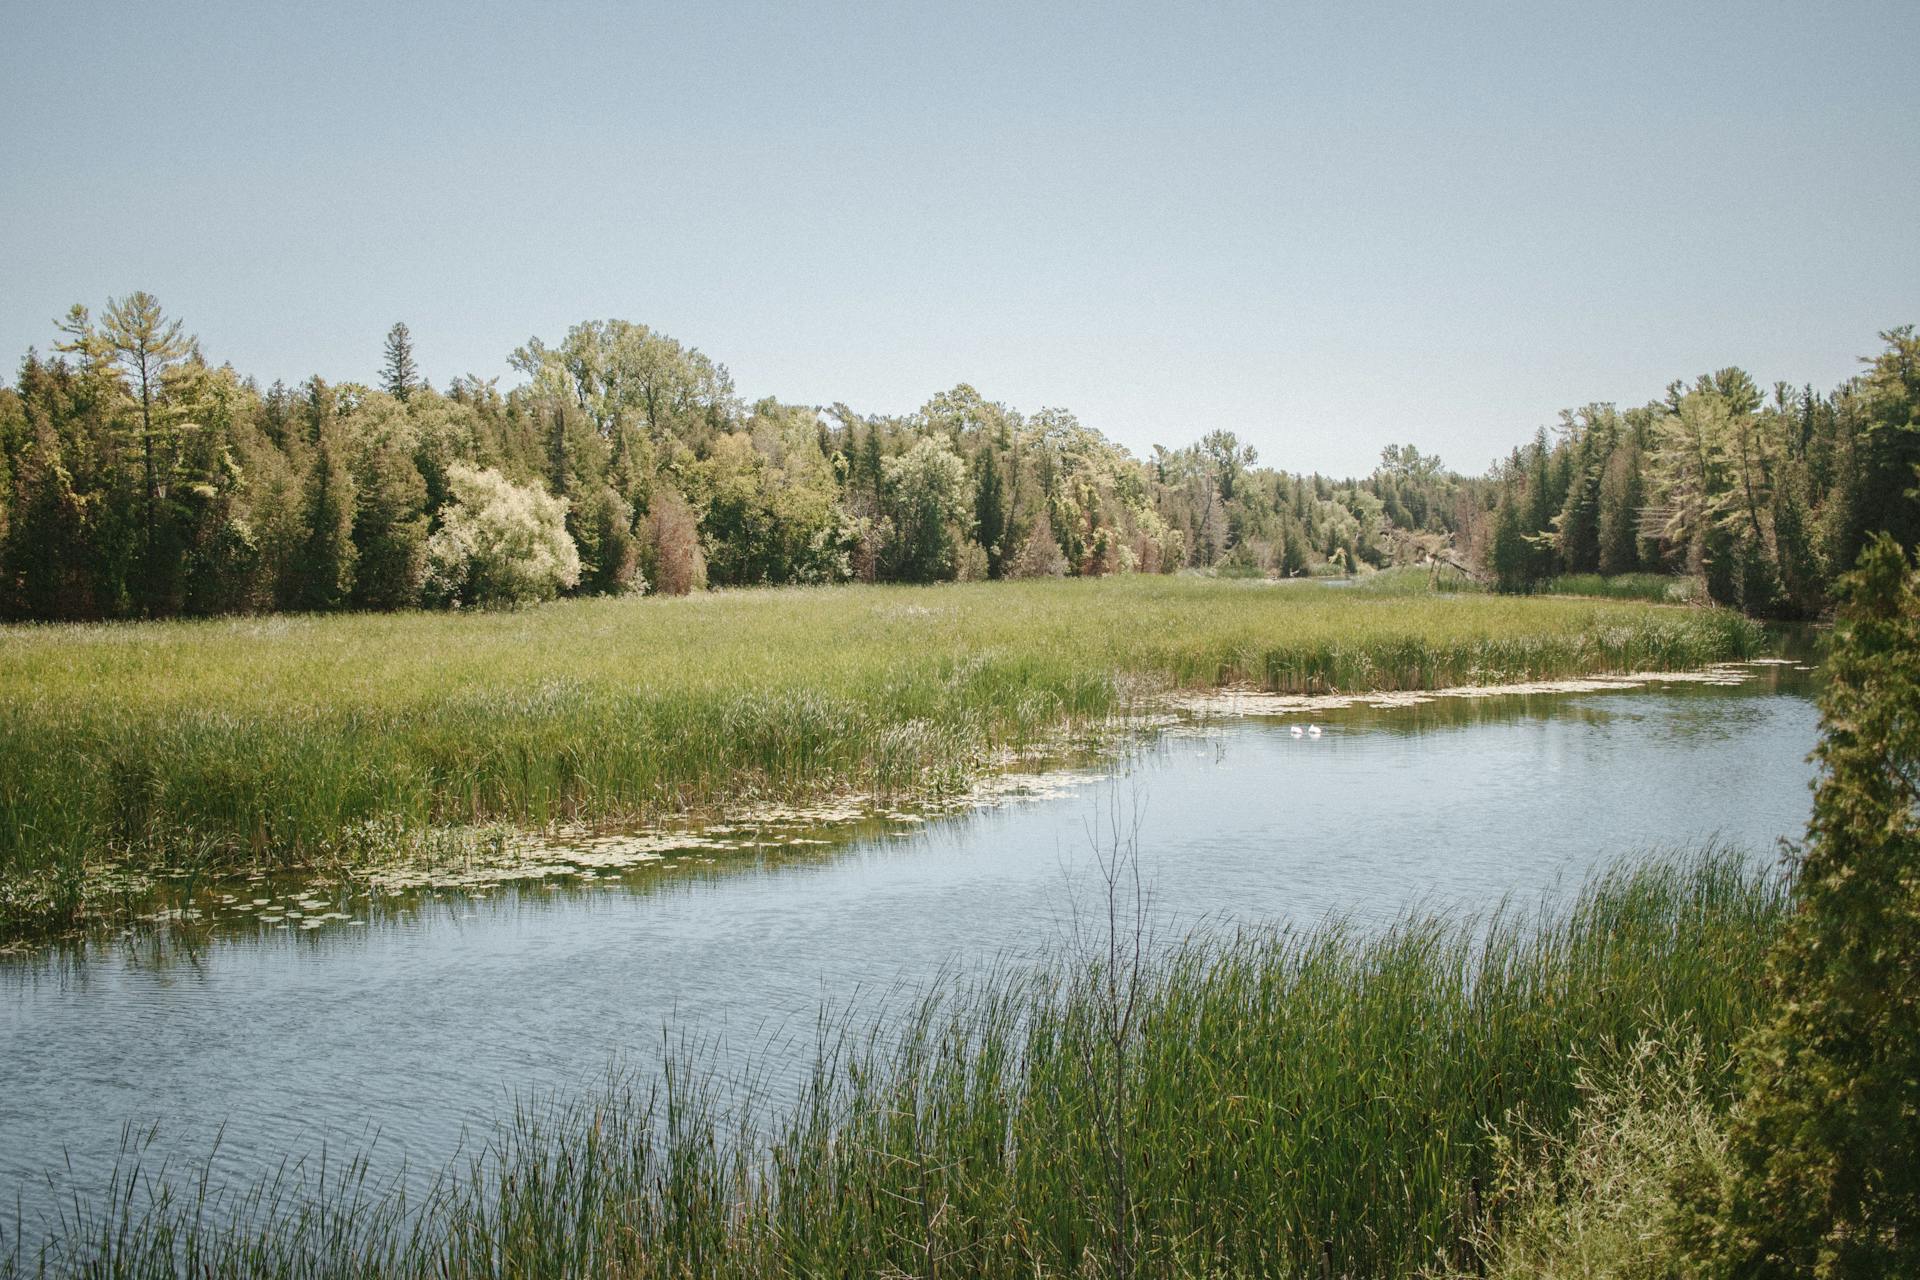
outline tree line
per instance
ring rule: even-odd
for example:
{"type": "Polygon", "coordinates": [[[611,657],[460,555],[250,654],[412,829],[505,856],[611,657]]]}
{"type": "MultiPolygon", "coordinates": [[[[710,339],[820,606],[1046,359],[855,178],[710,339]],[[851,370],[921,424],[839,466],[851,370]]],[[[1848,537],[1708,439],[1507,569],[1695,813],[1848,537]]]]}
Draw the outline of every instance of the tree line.
{"type": "Polygon", "coordinates": [[[1779,382],[1768,395],[1739,367],[1672,383],[1663,399],[1623,411],[1603,403],[1564,413],[1553,435],[1543,430],[1495,467],[1492,514],[1473,535],[1484,561],[1504,590],[1525,590],[1558,573],[1685,572],[1703,578],[1711,598],[1761,616],[1810,617],[1826,610],[1835,578],[1852,567],[1875,533],[1884,530],[1909,550],[1920,538],[1920,341],[1910,325],[1881,334],[1885,350],[1864,360],[1865,370],[1828,394],[1779,382]]]}
{"type": "Polygon", "coordinates": [[[510,356],[521,386],[462,376],[436,390],[422,375],[407,326],[394,325],[373,383],[259,384],[215,363],[150,294],[132,293],[95,315],[76,305],[62,321],[50,356],[29,350],[12,386],[0,387],[0,614],[15,619],[82,619],[514,604],[566,594],[681,593],[714,585],[970,579],[1179,571],[1295,576],[1445,559],[1520,591],[1557,572],[1681,569],[1704,574],[1717,597],[1763,613],[1818,611],[1828,582],[1875,528],[1915,541],[1915,343],[1911,329],[1893,331],[1869,371],[1827,396],[1781,390],[1765,405],[1744,373],[1729,369],[1639,410],[1590,405],[1479,477],[1461,476],[1411,445],[1389,447],[1371,476],[1343,480],[1275,471],[1226,429],[1140,459],[1060,408],[1024,414],[961,384],[903,416],[739,398],[724,364],[642,324],[583,322],[552,346],[534,338],[510,356]]]}

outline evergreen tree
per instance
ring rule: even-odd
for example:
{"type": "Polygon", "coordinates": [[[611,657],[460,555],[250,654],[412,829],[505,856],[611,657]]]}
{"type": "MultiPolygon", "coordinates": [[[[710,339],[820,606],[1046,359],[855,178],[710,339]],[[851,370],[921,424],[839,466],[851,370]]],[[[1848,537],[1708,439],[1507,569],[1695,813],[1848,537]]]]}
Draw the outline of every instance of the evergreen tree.
{"type": "Polygon", "coordinates": [[[883,478],[883,457],[879,423],[869,423],[860,455],[860,472],[870,493],[878,494],[883,478]]]}
{"type": "Polygon", "coordinates": [[[1,603],[10,617],[68,621],[95,616],[95,602],[87,579],[88,503],[75,489],[71,474],[63,463],[57,438],[43,426],[15,469],[8,532],[0,562],[1,603]]]}
{"type": "Polygon", "coordinates": [[[1519,506],[1510,489],[1502,492],[1495,512],[1491,552],[1491,567],[1496,577],[1498,591],[1509,593],[1530,592],[1535,581],[1536,552],[1529,542],[1525,532],[1519,506]]]}
{"type": "Polygon", "coordinates": [[[1862,530],[1886,530],[1907,550],[1920,546],[1920,503],[1913,494],[1920,478],[1920,337],[1911,325],[1882,333],[1887,349],[1877,357],[1862,381],[1860,398],[1865,421],[1859,444],[1858,472],[1854,502],[1862,530]]]}
{"type": "Polygon", "coordinates": [[[632,509],[611,485],[601,484],[579,494],[570,506],[566,522],[579,550],[581,564],[578,588],[583,593],[620,594],[644,587],[644,580],[637,578],[640,548],[632,530],[633,516],[632,509]]]}
{"type": "Polygon", "coordinates": [[[1573,452],[1567,496],[1554,523],[1556,552],[1566,571],[1572,573],[1592,573],[1599,568],[1599,495],[1602,479],[1601,468],[1595,457],[1595,433],[1590,430],[1583,434],[1573,452]]]}
{"type": "Polygon", "coordinates": [[[428,529],[426,484],[403,442],[385,436],[364,449],[355,468],[352,531],[353,558],[351,600],[358,607],[389,610],[417,605],[425,573],[428,529]]]}
{"type": "Polygon", "coordinates": [[[141,544],[141,574],[145,584],[143,607],[148,614],[155,613],[175,575],[161,535],[161,481],[157,454],[158,438],[164,427],[163,380],[166,373],[196,350],[195,340],[183,333],[181,321],[166,318],[156,298],[141,290],[110,302],[104,317],[104,338],[132,379],[139,417],[138,437],[143,461],[143,536],[141,544]]]}
{"type": "Polygon", "coordinates": [[[350,600],[356,576],[357,550],[352,538],[357,506],[353,479],[334,439],[334,429],[329,425],[321,429],[306,484],[304,502],[304,524],[308,535],[300,555],[295,559],[294,607],[309,611],[337,610],[350,600]]]}
{"type": "Polygon", "coordinates": [[[1784,611],[1800,617],[1813,617],[1824,604],[1820,568],[1814,545],[1814,531],[1810,517],[1805,464],[1795,459],[1782,465],[1773,490],[1771,517],[1776,547],[1784,611]]]}
{"type": "Polygon", "coordinates": [[[421,383],[408,326],[396,321],[385,338],[385,357],[381,372],[381,386],[398,400],[406,401],[421,383]]]}
{"type": "Polygon", "coordinates": [[[1742,1048],[1742,1095],[1732,1121],[1733,1177],[1718,1187],[1701,1170],[1683,1192],[1697,1219],[1685,1234],[1697,1252],[1695,1274],[1770,1280],[1807,1276],[1907,1276],[1920,1274],[1920,1050],[1920,588],[1896,539],[1882,532],[1862,555],[1858,571],[1842,581],[1843,619],[1826,666],[1819,784],[1794,887],[1799,904],[1769,961],[1768,974],[1780,996],[1773,1019],[1742,1048]]]}
{"type": "Polygon", "coordinates": [[[1615,448],[1607,460],[1600,482],[1597,499],[1596,555],[1598,571],[1604,574],[1617,574],[1637,571],[1641,566],[1638,529],[1641,509],[1644,505],[1644,485],[1641,473],[1641,455],[1638,447],[1627,441],[1615,448]]]}

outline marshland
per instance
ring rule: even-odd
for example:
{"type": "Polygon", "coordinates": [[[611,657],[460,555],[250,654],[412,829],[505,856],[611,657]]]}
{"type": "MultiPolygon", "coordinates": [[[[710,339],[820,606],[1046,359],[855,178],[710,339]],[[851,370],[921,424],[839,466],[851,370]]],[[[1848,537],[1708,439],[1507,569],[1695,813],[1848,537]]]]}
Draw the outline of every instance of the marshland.
{"type": "Polygon", "coordinates": [[[841,3],[264,5],[10,5],[0,55],[0,745],[0,1278],[638,1280],[1882,1280],[1920,1275],[1920,259],[1918,5],[1500,6],[841,3]]]}
{"type": "MultiPolygon", "coordinates": [[[[107,934],[10,961],[4,1175],[16,1195],[15,1267],[161,1273],[189,1257],[235,1274],[409,1270],[802,1274],[837,1255],[855,1275],[898,1267],[954,1273],[1112,1268],[1122,1247],[1141,1273],[1312,1269],[1325,1252],[1355,1274],[1470,1261],[1495,1176],[1488,1129],[1523,1113],[1556,1132],[1570,1123],[1584,1076],[1644,1042],[1719,1088],[1736,1026],[1764,999],[1752,968],[1785,909],[1770,845],[1802,827],[1814,720],[1809,650],[1788,659],[1727,662],[1708,680],[1197,720],[1172,718],[1042,773],[989,806],[912,823],[908,796],[834,822],[737,823],[605,876],[380,895],[270,869],[201,882],[202,919],[107,934]],[[1140,990],[1140,1020],[1116,1058],[1131,1101],[1103,1094],[1098,998],[1118,959],[1140,990]],[[1123,1131],[1130,1143],[1124,1237],[1114,1237],[1108,1146],[1123,1131]],[[1411,1059],[1394,1038],[1440,1028],[1411,1059]],[[1205,1070],[1211,1103],[1174,1084],[1205,1070]]],[[[1414,606],[1425,623],[1452,616],[1473,652],[1437,684],[1482,683],[1497,669],[1486,625],[1499,616],[1608,618],[1621,670],[1652,666],[1666,626],[1703,626],[1723,644],[1780,646],[1734,617],[1642,607],[1638,633],[1615,605],[1450,595],[1414,606]]],[[[1341,630],[1406,602],[1361,589],[1173,581],[1142,585],[1341,630]]],[[[819,592],[658,603],[725,619],[847,601],[819,592]]],[[[943,591],[874,589],[854,596],[936,627],[943,591]]],[[[537,629],[548,614],[339,621],[537,629]]],[[[1581,670],[1544,638],[1509,640],[1540,678],[1581,670]]],[[[1037,585],[1086,609],[1100,583],[1037,585]]],[[[1726,655],[1674,649],[1674,665],[1726,655]]]]}
{"type": "Polygon", "coordinates": [[[883,805],[959,791],[988,771],[1157,710],[1164,694],[1229,686],[1297,694],[1438,689],[1611,673],[1691,670],[1760,653],[1760,629],[1729,611],[1649,608],[1567,600],[1436,595],[1420,600],[1233,581],[1133,577],[1085,581],[730,593],[692,599],[582,600],[522,613],[254,618],[155,625],[7,629],[0,657],[0,754],[8,804],[0,812],[0,894],[11,930],[67,926],[145,902],[134,886],[211,886],[236,874],[298,868],[346,878],[402,858],[433,856],[435,833],[451,828],[631,825],[859,794],[883,805]]]}

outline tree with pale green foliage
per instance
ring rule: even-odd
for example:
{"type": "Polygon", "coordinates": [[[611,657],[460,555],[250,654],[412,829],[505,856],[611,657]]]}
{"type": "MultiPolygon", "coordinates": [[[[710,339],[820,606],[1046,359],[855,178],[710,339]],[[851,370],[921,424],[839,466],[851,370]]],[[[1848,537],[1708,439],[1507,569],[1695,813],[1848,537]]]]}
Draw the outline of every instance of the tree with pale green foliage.
{"type": "Polygon", "coordinates": [[[159,455],[160,436],[172,426],[165,395],[165,375],[197,352],[197,341],[184,332],[181,321],[166,317],[157,299],[143,290],[109,301],[98,337],[91,333],[85,308],[74,307],[64,328],[74,339],[69,349],[85,349],[100,341],[132,380],[132,393],[138,416],[137,436],[143,467],[143,534],[141,544],[142,577],[146,588],[145,610],[152,614],[161,603],[160,588],[171,577],[161,566],[161,519],[162,481],[159,455]]]}
{"type": "Polygon", "coordinates": [[[449,471],[453,499],[440,514],[440,525],[427,542],[426,596],[431,602],[486,607],[512,607],[549,600],[580,582],[581,566],[578,550],[566,530],[567,500],[550,496],[535,486],[516,485],[496,470],[457,464],[449,471]]]}

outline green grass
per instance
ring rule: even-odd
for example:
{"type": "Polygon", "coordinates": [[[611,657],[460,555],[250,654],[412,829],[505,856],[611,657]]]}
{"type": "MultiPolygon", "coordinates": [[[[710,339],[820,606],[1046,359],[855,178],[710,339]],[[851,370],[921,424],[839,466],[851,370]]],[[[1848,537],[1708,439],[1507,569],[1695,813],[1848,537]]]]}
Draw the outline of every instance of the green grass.
{"type": "Polygon", "coordinates": [[[917,1016],[860,1034],[824,1020],[820,1051],[790,1101],[757,1106],[691,1057],[571,1105],[523,1109],[470,1167],[448,1172],[428,1199],[402,1203],[373,1189],[354,1165],[322,1187],[277,1181],[227,1188],[126,1165],[100,1199],[76,1201],[43,1254],[18,1253],[17,1272],[85,1276],[499,1276],[758,1277],[869,1276],[1319,1276],[1406,1276],[1471,1265],[1472,1241],[1486,1240],[1503,1139],[1569,1139],[1590,1116],[1582,1086],[1624,1060],[1684,1051],[1687,1074],[1710,1094],[1724,1093],[1733,1043],[1763,1010],[1762,958],[1789,910],[1780,878],[1713,851],[1614,870],[1561,911],[1472,921],[1411,917],[1383,936],[1362,937],[1339,927],[1194,939],[1143,969],[1131,1018],[1098,936],[1091,954],[926,1002],[917,1016]]]}
{"type": "Polygon", "coordinates": [[[1704,585],[1696,578],[1649,573],[1631,573],[1606,576],[1595,574],[1563,575],[1545,580],[1537,589],[1541,594],[1594,597],[1617,600],[1641,600],[1666,603],[1685,603],[1705,601],[1704,585]]]}
{"type": "Polygon", "coordinates": [[[1135,708],[1160,687],[1246,682],[1282,691],[1406,689],[1644,668],[1688,668],[1757,651],[1761,632],[1732,613],[1578,601],[1464,596],[1403,599],[1190,578],[1135,578],[955,586],[768,590],[673,599],[580,600],[520,613],[367,615],[0,629],[0,939],[63,927],[134,901],[112,869],[192,880],[251,866],[347,863],[375,857],[424,832],[473,823],[619,822],[846,790],[909,795],[959,786],[997,758],[1135,708]]]}

